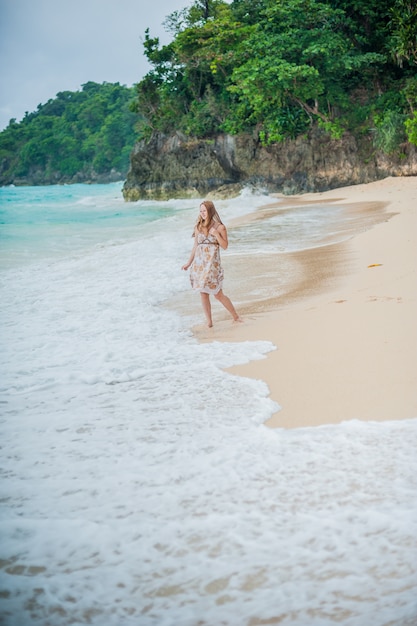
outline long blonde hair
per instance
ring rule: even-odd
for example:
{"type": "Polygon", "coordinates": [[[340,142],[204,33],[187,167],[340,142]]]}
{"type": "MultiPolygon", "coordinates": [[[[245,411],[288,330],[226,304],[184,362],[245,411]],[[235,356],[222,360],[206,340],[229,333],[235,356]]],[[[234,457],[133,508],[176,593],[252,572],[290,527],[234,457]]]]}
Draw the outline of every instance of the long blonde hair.
{"type": "Polygon", "coordinates": [[[207,217],[205,221],[199,213],[199,215],[193,233],[194,237],[196,228],[200,233],[203,227],[208,228],[212,221],[216,221],[221,224],[223,224],[213,202],[209,200],[205,200],[200,203],[200,206],[204,205],[207,211],[207,217]]]}

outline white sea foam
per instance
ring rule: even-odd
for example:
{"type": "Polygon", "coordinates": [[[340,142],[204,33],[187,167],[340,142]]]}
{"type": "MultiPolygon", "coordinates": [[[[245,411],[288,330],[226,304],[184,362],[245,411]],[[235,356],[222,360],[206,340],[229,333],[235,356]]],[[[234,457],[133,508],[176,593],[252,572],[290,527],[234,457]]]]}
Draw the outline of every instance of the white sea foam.
{"type": "MultiPolygon", "coordinates": [[[[417,420],[382,423],[353,422],[311,429],[271,431],[261,424],[276,410],[262,381],[240,378],[221,369],[264,356],[276,347],[267,342],[197,344],[188,329],[191,321],[161,307],[164,298],[188,288],[188,277],[179,270],[189,251],[195,206],[176,201],[170,213],[153,222],[131,225],[129,237],[103,240],[92,248],[7,269],[2,275],[1,430],[2,507],[0,517],[1,556],[0,615],[6,625],[62,626],[72,624],[145,626],[252,625],[268,621],[285,625],[410,626],[417,622],[416,586],[417,538],[416,467],[417,420]]],[[[225,221],[240,210],[237,202],[220,205],[225,221]]]]}

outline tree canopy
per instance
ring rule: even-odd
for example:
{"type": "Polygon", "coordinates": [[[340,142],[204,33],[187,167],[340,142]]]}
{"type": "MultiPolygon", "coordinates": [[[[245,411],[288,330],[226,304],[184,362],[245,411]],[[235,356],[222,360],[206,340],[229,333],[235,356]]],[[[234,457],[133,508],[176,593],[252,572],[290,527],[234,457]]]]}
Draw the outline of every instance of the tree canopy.
{"type": "Polygon", "coordinates": [[[137,136],[134,126],[138,116],[129,109],[134,96],[134,89],[119,84],[87,82],[79,92],[65,91],[61,92],[44,104],[40,104],[34,113],[26,113],[22,121],[10,120],[8,127],[0,135],[0,184],[6,184],[20,180],[39,183],[45,183],[71,181],[76,174],[82,179],[97,175],[105,175],[114,170],[123,176],[127,173],[130,153],[137,136]]]}
{"type": "Polygon", "coordinates": [[[306,134],[311,127],[319,126],[336,138],[349,131],[360,136],[372,136],[376,148],[388,153],[396,151],[407,140],[417,145],[417,5],[415,0],[238,0],[193,0],[190,6],[168,15],[164,23],[173,40],[164,46],[146,29],[142,47],[152,68],[133,89],[118,84],[87,82],[79,92],[63,91],[18,122],[14,118],[0,135],[0,184],[69,182],[107,176],[113,170],[123,176],[128,172],[130,152],[136,140],[149,138],[154,131],[170,134],[176,131],[199,138],[210,138],[219,133],[255,132],[264,145],[306,134]]]}
{"type": "Polygon", "coordinates": [[[265,144],[303,135],[312,125],[319,125],[338,138],[347,130],[362,133],[368,131],[374,133],[376,143],[388,152],[407,137],[411,142],[417,131],[417,6],[413,0],[240,0],[234,0],[229,4],[220,0],[196,0],[190,8],[175,12],[166,19],[165,25],[174,37],[170,44],[161,47],[158,40],[145,31],[144,52],[153,68],[137,85],[136,109],[143,117],[140,127],[141,137],[147,137],[154,131],[171,132],[175,130],[199,137],[209,137],[218,132],[237,133],[256,129],[265,144]]]}

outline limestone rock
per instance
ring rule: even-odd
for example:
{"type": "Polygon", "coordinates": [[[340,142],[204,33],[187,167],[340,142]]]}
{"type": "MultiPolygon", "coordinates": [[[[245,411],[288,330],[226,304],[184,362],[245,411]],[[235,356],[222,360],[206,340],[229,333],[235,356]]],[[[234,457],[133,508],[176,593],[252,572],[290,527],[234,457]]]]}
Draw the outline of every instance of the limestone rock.
{"type": "Polygon", "coordinates": [[[139,141],[131,154],[131,165],[123,189],[123,195],[126,200],[152,199],[159,200],[174,198],[230,197],[236,195],[245,186],[259,187],[268,192],[278,192],[286,194],[321,191],[342,186],[369,182],[389,176],[417,175],[417,148],[409,143],[405,144],[401,155],[389,156],[375,152],[370,138],[363,139],[360,145],[353,135],[346,134],[339,140],[331,139],[329,135],[319,129],[314,129],[308,135],[269,146],[262,146],[256,133],[233,136],[221,134],[212,139],[196,139],[177,133],[171,136],[155,133],[149,141],[139,141]]]}

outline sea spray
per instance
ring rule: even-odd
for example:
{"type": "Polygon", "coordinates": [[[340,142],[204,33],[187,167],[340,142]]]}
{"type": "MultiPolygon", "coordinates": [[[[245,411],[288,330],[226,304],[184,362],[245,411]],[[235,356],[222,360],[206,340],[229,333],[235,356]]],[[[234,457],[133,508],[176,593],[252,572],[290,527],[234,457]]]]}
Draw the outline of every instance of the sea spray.
{"type": "MultiPolygon", "coordinates": [[[[128,625],[256,624],[263,620],[293,626],[340,624],[356,626],[414,623],[417,613],[415,598],[417,516],[415,499],[417,420],[377,423],[353,421],[336,426],[272,431],[262,424],[277,409],[264,382],[230,375],[223,368],[264,357],[277,346],[264,342],[198,344],[188,328],[202,315],[196,308],[186,316],[162,305],[171,295],[189,292],[188,276],[179,270],[188,254],[198,203],[194,201],[122,205],[117,186],[71,188],[17,190],[8,210],[9,225],[21,192],[33,215],[53,196],[55,214],[70,212],[73,201],[82,214],[69,228],[63,217],[58,235],[50,219],[25,219],[25,242],[19,248],[17,231],[12,258],[3,252],[2,288],[1,415],[2,474],[0,615],[4,623],[128,625]],[[28,243],[32,226],[37,235],[28,243]]],[[[291,229],[268,223],[253,236],[250,229],[230,230],[231,254],[246,253],[246,245],[266,250],[270,236],[291,229]]],[[[264,198],[248,196],[218,205],[225,223],[263,202],[264,198]]],[[[314,220],[318,231],[328,231],[322,216],[314,220]]]]}

